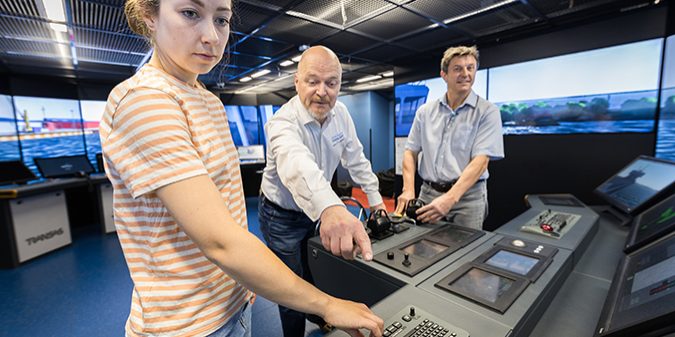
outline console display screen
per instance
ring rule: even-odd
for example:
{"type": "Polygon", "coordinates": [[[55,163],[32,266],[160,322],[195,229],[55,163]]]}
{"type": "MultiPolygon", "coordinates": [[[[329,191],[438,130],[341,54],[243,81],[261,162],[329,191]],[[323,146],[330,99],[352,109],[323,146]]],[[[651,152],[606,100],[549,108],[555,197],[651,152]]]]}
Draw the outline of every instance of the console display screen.
{"type": "Polygon", "coordinates": [[[640,216],[637,229],[636,242],[639,242],[662,229],[668,228],[675,225],[675,194],[667,199],[646,211],[640,216]]]}
{"type": "Polygon", "coordinates": [[[70,177],[82,174],[88,174],[95,171],[85,155],[81,155],[79,156],[69,156],[49,158],[34,158],[35,163],[44,178],[70,177]]]}
{"type": "Polygon", "coordinates": [[[659,160],[645,156],[640,156],[612,177],[596,188],[596,192],[606,200],[626,213],[631,213],[641,206],[645,204],[662,191],[666,189],[675,182],[675,163],[664,160],[659,160]]]}
{"type": "MultiPolygon", "coordinates": [[[[671,257],[636,273],[632,280],[632,286],[629,293],[623,299],[622,308],[627,309],[647,303],[675,293],[675,255],[671,257]]],[[[672,246],[668,248],[675,248],[672,246]]]]}
{"type": "Polygon", "coordinates": [[[514,281],[505,277],[476,268],[471,268],[471,269],[450,285],[453,286],[457,289],[463,291],[466,295],[486,300],[494,303],[508,291],[514,283],[514,281]]]}
{"type": "Polygon", "coordinates": [[[459,229],[451,228],[446,229],[446,230],[435,233],[434,237],[445,242],[457,243],[458,244],[465,242],[469,238],[475,234],[471,232],[459,229]]]}
{"type": "Polygon", "coordinates": [[[432,258],[438,254],[448,249],[449,247],[423,239],[422,239],[400,250],[411,255],[419,256],[425,258],[432,258]]]}
{"type": "Polygon", "coordinates": [[[484,263],[492,266],[522,275],[527,275],[532,268],[537,264],[539,260],[535,258],[519,254],[506,250],[500,250],[484,263]]]}

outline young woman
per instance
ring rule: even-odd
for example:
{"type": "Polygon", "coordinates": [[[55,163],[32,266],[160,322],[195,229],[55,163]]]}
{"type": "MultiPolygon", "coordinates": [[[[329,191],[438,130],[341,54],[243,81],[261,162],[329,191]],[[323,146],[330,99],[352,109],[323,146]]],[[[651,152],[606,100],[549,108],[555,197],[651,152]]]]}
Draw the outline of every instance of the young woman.
{"type": "Polygon", "coordinates": [[[363,336],[359,329],[367,329],[375,336],[382,336],[383,322],[364,305],[335,298],[323,293],[296,276],[247,229],[245,205],[237,155],[230,133],[224,107],[218,98],[204,88],[197,80],[197,76],[208,72],[221,60],[228,39],[232,5],[230,0],[126,0],[125,11],[131,29],[151,40],[154,51],[149,63],[133,76],[116,87],[109,96],[100,132],[107,174],[114,187],[114,214],[117,231],[134,285],[130,315],[126,325],[126,336],[250,336],[250,305],[254,292],[283,305],[297,310],[322,316],[327,322],[356,336],[363,336]]]}

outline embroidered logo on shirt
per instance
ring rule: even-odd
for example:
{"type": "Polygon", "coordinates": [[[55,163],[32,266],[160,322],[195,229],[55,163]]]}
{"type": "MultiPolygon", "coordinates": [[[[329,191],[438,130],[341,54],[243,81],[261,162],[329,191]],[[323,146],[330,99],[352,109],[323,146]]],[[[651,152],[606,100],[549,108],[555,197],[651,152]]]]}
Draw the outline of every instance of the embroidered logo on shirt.
{"type": "Polygon", "coordinates": [[[333,136],[332,135],[331,141],[333,146],[334,146],[343,141],[345,137],[343,132],[341,132],[337,134],[333,136]]]}

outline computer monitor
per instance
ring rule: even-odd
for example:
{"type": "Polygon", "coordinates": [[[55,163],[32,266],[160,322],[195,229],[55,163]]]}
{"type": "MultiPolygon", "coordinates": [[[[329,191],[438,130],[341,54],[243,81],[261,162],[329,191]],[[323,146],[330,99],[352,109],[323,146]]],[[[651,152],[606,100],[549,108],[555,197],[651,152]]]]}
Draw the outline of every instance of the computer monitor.
{"type": "Polygon", "coordinates": [[[595,336],[605,337],[614,336],[660,336],[675,331],[675,282],[675,232],[624,257],[620,262],[612,283],[596,329],[595,336]]]}
{"type": "Polygon", "coordinates": [[[85,155],[76,155],[74,156],[67,156],[48,158],[34,158],[34,161],[41,175],[45,178],[76,177],[90,174],[95,170],[85,155]]]}
{"type": "Polygon", "coordinates": [[[639,156],[616,174],[604,182],[596,188],[595,192],[610,204],[625,214],[633,214],[647,206],[660,195],[668,191],[675,183],[675,162],[655,158],[646,156],[639,156]]]}
{"type": "Polygon", "coordinates": [[[645,245],[650,243],[663,236],[675,231],[675,192],[667,198],[636,216],[631,227],[624,250],[627,254],[645,245]]]}
{"type": "Polygon", "coordinates": [[[37,178],[33,172],[25,166],[24,162],[17,160],[12,161],[4,161],[0,162],[0,185],[25,183],[26,182],[37,178]]]}
{"type": "Polygon", "coordinates": [[[240,146],[237,148],[241,164],[265,163],[265,151],[263,145],[252,145],[250,146],[240,146]]]}

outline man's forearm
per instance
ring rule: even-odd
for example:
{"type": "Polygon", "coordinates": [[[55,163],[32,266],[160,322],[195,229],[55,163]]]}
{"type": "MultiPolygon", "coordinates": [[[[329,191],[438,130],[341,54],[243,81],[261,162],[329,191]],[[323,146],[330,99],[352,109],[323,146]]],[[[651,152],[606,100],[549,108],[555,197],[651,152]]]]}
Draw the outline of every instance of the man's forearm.
{"type": "Polygon", "coordinates": [[[447,193],[445,194],[455,202],[459,201],[466,191],[470,189],[479,179],[486,170],[489,162],[489,158],[483,154],[478,156],[474,157],[464,170],[457,181],[447,193]]]}
{"type": "Polygon", "coordinates": [[[414,191],[415,187],[415,176],[416,170],[417,154],[409,150],[405,150],[404,153],[402,165],[403,167],[403,191],[414,191]]]}

